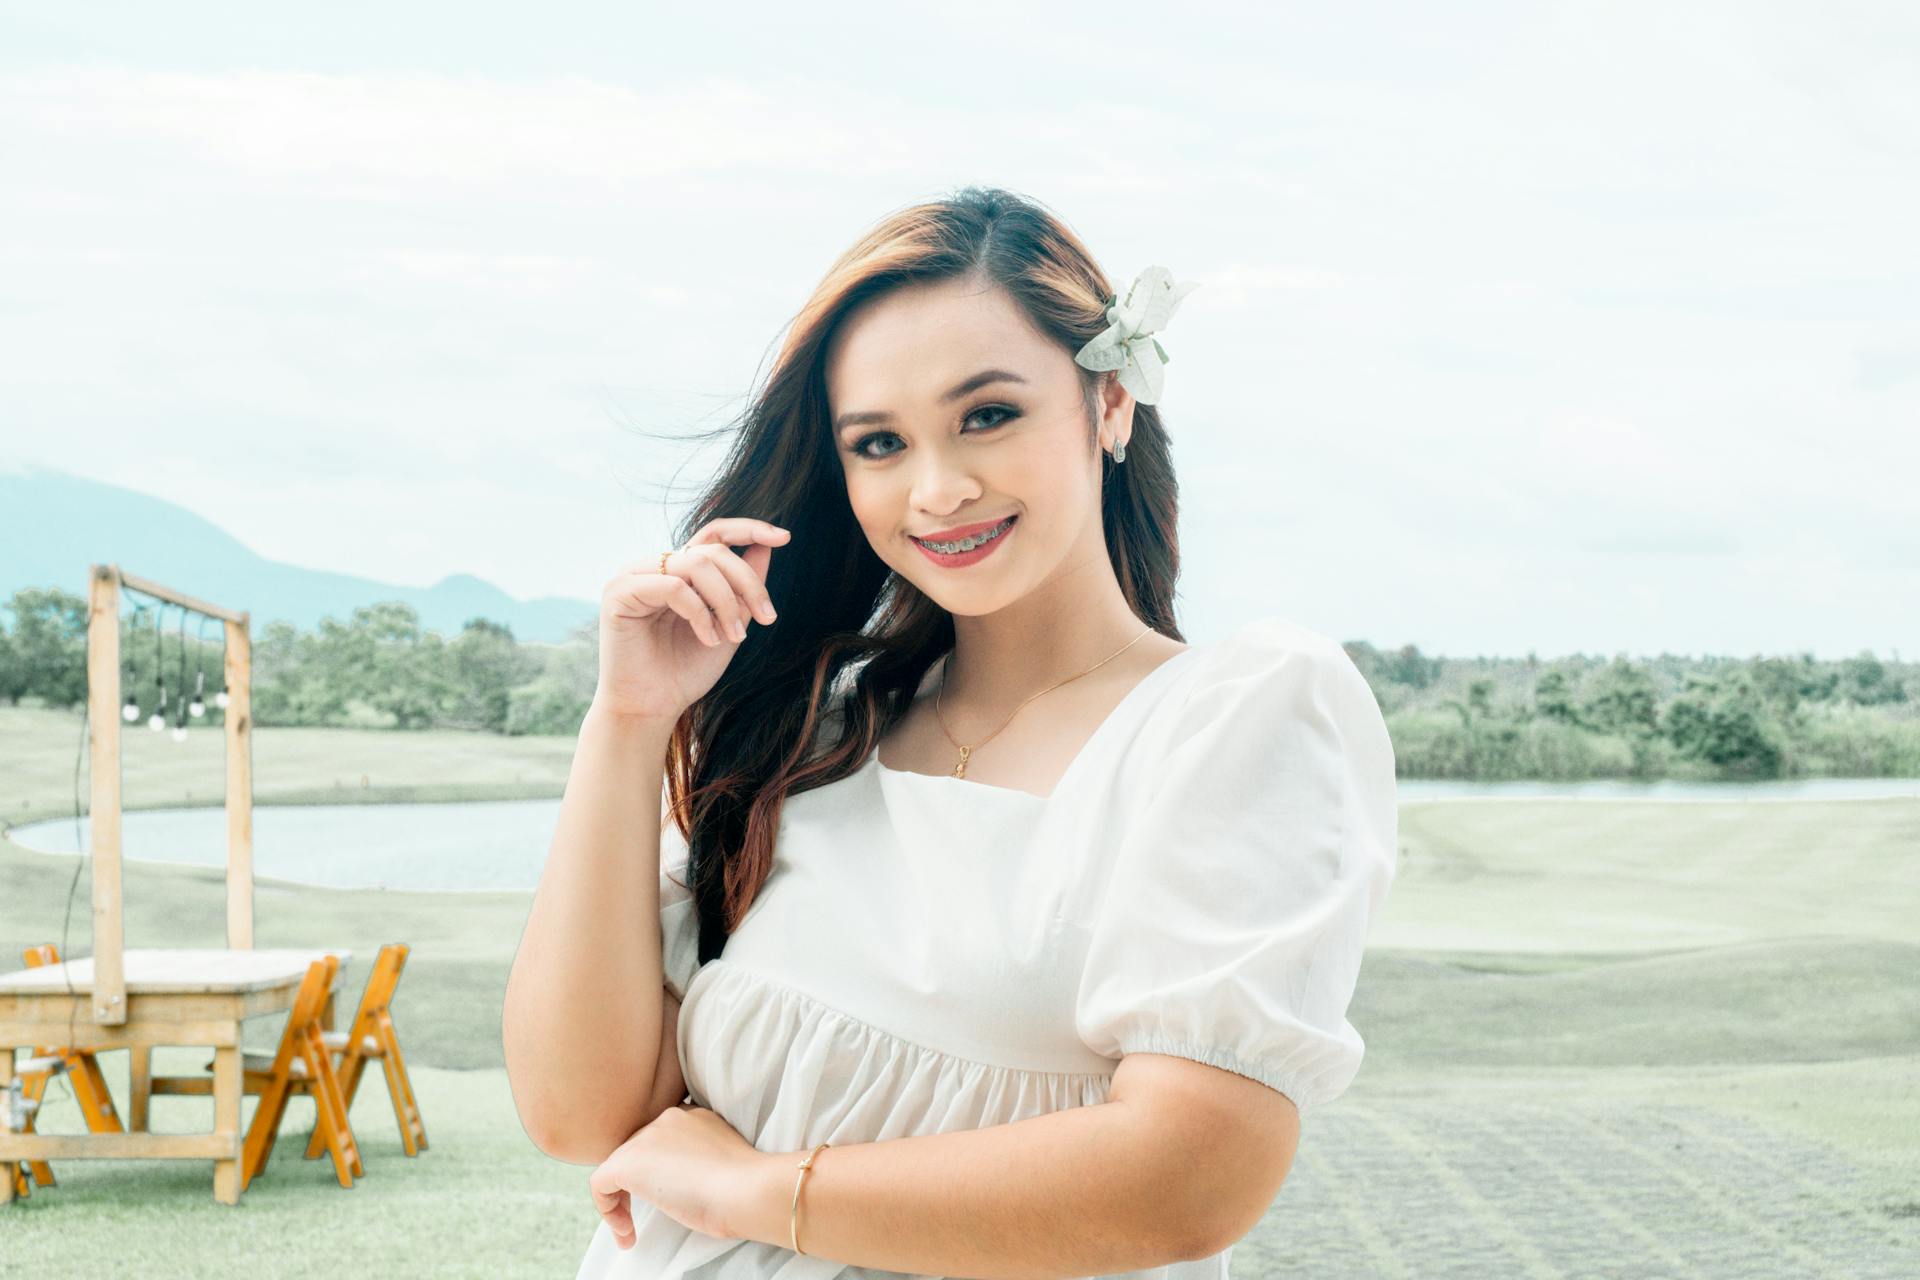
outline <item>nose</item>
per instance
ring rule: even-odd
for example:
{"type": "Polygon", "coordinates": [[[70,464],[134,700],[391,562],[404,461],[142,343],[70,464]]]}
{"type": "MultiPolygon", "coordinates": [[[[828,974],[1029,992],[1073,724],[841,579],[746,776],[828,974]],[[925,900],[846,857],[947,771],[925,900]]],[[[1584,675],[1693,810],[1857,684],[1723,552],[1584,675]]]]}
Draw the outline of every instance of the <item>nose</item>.
{"type": "Polygon", "coordinates": [[[983,488],[974,477],[939,448],[920,449],[911,486],[910,499],[915,509],[937,518],[961,509],[981,496],[983,488]]]}

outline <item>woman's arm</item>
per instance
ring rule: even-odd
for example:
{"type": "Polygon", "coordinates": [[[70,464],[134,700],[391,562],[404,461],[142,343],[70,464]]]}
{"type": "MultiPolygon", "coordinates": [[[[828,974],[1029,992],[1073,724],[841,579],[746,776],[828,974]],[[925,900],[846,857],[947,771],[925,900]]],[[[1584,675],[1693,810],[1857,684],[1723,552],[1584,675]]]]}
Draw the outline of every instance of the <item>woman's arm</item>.
{"type": "Polygon", "coordinates": [[[557,1158],[583,1164],[603,1160],[626,1136],[653,1119],[651,1096],[662,1046],[665,1003],[659,895],[661,797],[671,725],[610,715],[596,701],[583,719],[553,841],[508,979],[502,1015],[505,1062],[519,1118],[536,1147],[557,1158]]]}
{"type": "MultiPolygon", "coordinates": [[[[1145,1098],[1076,1107],[986,1128],[831,1147],[819,1152],[800,1195],[800,1249],[848,1265],[905,1273],[1004,1280],[1082,1277],[1145,1269],[1208,1256],[1224,1248],[1221,1211],[1207,1201],[1209,1193],[1235,1176],[1226,1164],[1244,1156],[1244,1144],[1218,1141],[1217,1110],[1184,1121],[1170,1108],[1148,1104],[1145,1098]]],[[[791,1248],[791,1205],[802,1152],[763,1154],[740,1231],[743,1237],[791,1248]]]]}

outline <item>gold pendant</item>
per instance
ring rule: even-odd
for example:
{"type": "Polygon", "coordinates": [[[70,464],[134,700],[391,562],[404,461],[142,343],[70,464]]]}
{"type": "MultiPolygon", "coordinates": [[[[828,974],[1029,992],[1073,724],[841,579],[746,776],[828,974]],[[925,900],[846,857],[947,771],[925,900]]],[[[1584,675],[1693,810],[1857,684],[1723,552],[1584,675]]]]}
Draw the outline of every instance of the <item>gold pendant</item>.
{"type": "Polygon", "coordinates": [[[962,746],[960,750],[961,754],[960,759],[952,775],[955,778],[964,778],[969,757],[972,747],[962,746]]]}

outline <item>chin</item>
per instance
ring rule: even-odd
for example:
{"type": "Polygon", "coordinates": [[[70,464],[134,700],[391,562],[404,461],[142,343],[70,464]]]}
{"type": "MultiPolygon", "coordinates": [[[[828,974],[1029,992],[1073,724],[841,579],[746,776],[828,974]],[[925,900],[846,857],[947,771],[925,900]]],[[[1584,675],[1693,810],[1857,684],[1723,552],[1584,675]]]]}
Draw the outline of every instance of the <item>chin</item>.
{"type": "Polygon", "coordinates": [[[964,586],[951,582],[938,581],[939,574],[911,574],[901,570],[895,570],[927,599],[953,615],[970,617],[989,615],[1005,607],[1015,596],[1005,580],[987,581],[983,579],[976,585],[964,586]]]}

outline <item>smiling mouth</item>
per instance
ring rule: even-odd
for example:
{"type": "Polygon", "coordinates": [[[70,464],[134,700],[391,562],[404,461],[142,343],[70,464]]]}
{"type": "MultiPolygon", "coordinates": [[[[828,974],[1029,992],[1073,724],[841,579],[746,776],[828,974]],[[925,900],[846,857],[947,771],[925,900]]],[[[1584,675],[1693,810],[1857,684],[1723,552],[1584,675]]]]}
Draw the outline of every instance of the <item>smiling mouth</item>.
{"type": "Polygon", "coordinates": [[[1003,535],[1013,524],[1018,516],[1011,516],[990,529],[969,537],[945,542],[928,540],[915,537],[914,541],[923,547],[935,552],[948,555],[959,554],[972,550],[1003,535]]]}

